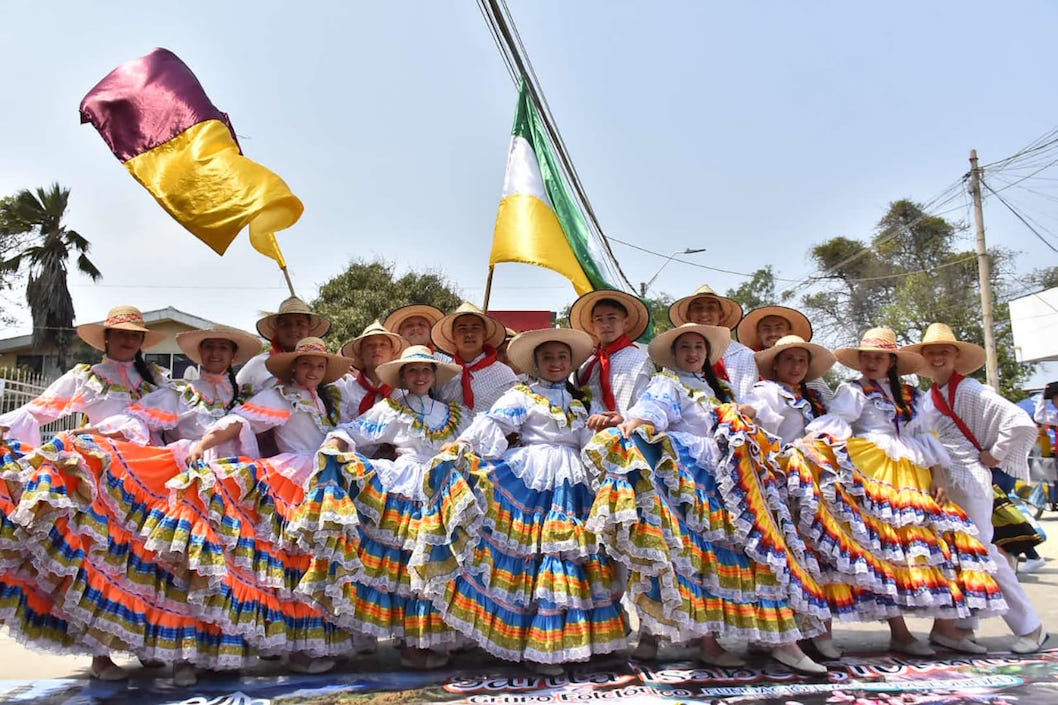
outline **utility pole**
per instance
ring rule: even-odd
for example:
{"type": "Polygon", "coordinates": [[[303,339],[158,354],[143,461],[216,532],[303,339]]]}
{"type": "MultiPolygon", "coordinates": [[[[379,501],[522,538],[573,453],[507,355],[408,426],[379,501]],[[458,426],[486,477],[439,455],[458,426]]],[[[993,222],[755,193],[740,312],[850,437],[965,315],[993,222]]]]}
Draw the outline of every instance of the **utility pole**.
{"type": "Polygon", "coordinates": [[[984,331],[985,364],[987,384],[998,391],[998,375],[992,304],[991,279],[991,260],[986,248],[980,181],[981,170],[979,166],[976,150],[972,149],[970,153],[970,192],[973,200],[976,229],[976,244],[982,312],[982,323],[984,331]]]}

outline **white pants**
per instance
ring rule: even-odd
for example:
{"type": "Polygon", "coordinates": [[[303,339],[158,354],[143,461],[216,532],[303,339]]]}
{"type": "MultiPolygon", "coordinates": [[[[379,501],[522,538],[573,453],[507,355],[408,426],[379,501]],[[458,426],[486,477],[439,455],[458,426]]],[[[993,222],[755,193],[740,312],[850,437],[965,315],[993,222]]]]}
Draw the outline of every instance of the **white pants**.
{"type": "MultiPolygon", "coordinates": [[[[1036,630],[1042,623],[1032,606],[1025,591],[1008,561],[992,542],[993,528],[991,521],[993,505],[993,494],[990,487],[986,490],[979,487],[960,487],[948,487],[949,497],[964,509],[978,529],[978,539],[986,546],[997,569],[994,577],[1009,608],[1003,617],[1009,627],[1016,636],[1023,636],[1036,630]]],[[[978,624],[977,616],[956,620],[957,627],[970,629],[976,629],[978,624]]]]}

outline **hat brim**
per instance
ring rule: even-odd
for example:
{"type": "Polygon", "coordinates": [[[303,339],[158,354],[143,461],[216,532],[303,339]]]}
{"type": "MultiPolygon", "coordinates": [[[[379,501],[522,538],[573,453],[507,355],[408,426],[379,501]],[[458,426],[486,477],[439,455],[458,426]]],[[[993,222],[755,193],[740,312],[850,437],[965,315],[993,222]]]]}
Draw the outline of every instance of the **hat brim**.
{"type": "MultiPolygon", "coordinates": [[[[431,361],[418,358],[394,359],[380,365],[375,370],[376,377],[382,382],[394,388],[401,388],[400,377],[400,369],[407,364],[427,363],[431,361]]],[[[437,388],[446,384],[461,372],[461,366],[453,364],[434,360],[435,368],[435,381],[433,387],[437,388]]]]}
{"type": "Polygon", "coordinates": [[[278,353],[269,357],[265,364],[267,369],[277,379],[284,383],[291,381],[293,368],[297,358],[305,356],[315,356],[327,358],[327,367],[322,383],[326,384],[333,382],[349,372],[352,361],[344,356],[316,351],[278,353]]]}
{"type": "Polygon", "coordinates": [[[259,338],[243,331],[223,329],[203,329],[183,332],[176,335],[177,344],[183,352],[191,361],[198,365],[202,364],[200,346],[203,341],[209,339],[227,340],[233,343],[235,350],[231,365],[236,366],[244,364],[262,351],[262,343],[259,338]]]}
{"type": "Polygon", "coordinates": [[[509,359],[519,369],[539,378],[539,371],[536,364],[534,352],[539,346],[549,342],[560,342],[570,347],[572,359],[572,371],[577,369],[592,355],[594,343],[590,335],[582,331],[568,328],[549,328],[527,331],[517,335],[509,342],[507,353],[509,359]]]}
{"type": "Polygon", "coordinates": [[[570,324],[572,328],[584,331],[595,338],[591,322],[592,310],[599,301],[605,299],[610,299],[620,302],[628,312],[628,326],[627,337],[632,340],[636,340],[643,335],[649,324],[650,318],[649,311],[643,301],[637,297],[619,290],[602,289],[590,292],[582,296],[572,305],[569,316],[570,324]]]}
{"type": "Polygon", "coordinates": [[[743,317],[743,309],[738,302],[730,298],[708,293],[699,293],[676,300],[669,308],[669,318],[674,327],[678,327],[689,322],[688,316],[689,306],[694,300],[708,298],[716,299],[721,308],[721,318],[719,325],[730,329],[735,327],[743,317]]]}
{"type": "Polygon", "coordinates": [[[836,362],[835,354],[823,346],[809,342],[793,342],[782,344],[777,344],[765,350],[754,353],[758,370],[763,378],[772,379],[771,371],[775,360],[782,351],[792,349],[803,349],[809,352],[810,360],[805,376],[804,381],[810,381],[823,376],[836,362]]]}
{"type": "Polygon", "coordinates": [[[444,312],[433,306],[426,304],[412,304],[395,309],[389,314],[383,323],[383,327],[398,335],[399,333],[399,328],[407,319],[418,316],[426,319],[431,327],[444,317],[444,312]]]}
{"type": "Polygon", "coordinates": [[[760,336],[757,331],[757,326],[763,318],[770,316],[777,316],[788,321],[792,329],[787,333],[796,335],[807,341],[811,340],[813,333],[813,329],[807,316],[799,311],[785,306],[766,306],[752,310],[746,314],[738,324],[736,330],[738,340],[755,352],[761,348],[760,336]]]}
{"type": "Polygon", "coordinates": [[[331,324],[329,319],[314,313],[299,311],[290,311],[292,312],[271,314],[259,320],[255,326],[262,337],[269,341],[273,340],[279,316],[285,315],[304,315],[310,318],[310,329],[304,337],[322,337],[329,331],[331,324]]]}
{"type": "Polygon", "coordinates": [[[956,348],[959,352],[956,358],[954,368],[960,375],[967,376],[979,370],[986,364],[986,354],[984,348],[976,344],[964,341],[937,340],[924,343],[913,344],[905,346],[901,350],[913,352],[923,357],[922,367],[915,371],[929,377],[927,366],[923,353],[924,348],[931,346],[948,345],[956,348]]]}
{"type": "Polygon", "coordinates": [[[896,355],[897,361],[897,374],[902,375],[916,373],[924,363],[924,358],[916,352],[902,348],[895,350],[889,350],[873,347],[850,347],[835,349],[834,354],[838,362],[851,369],[862,371],[859,359],[860,352],[873,352],[890,353],[896,355]]]}
{"type": "Polygon", "coordinates": [[[506,339],[506,327],[496,319],[484,314],[473,311],[457,311],[446,315],[436,322],[431,329],[431,336],[436,347],[453,356],[456,351],[453,328],[456,320],[463,316],[475,316],[482,320],[486,329],[484,344],[497,349],[506,339]]]}
{"type": "MultiPolygon", "coordinates": [[[[108,328],[104,323],[90,323],[76,326],[76,333],[85,343],[98,350],[105,352],[105,332],[108,328]]],[[[109,327],[109,329],[137,331],[144,333],[144,340],[140,347],[143,351],[148,350],[163,342],[166,336],[163,332],[150,330],[145,327],[128,323],[122,323],[109,327]]]]}
{"type": "Polygon", "coordinates": [[[730,329],[722,326],[712,326],[701,324],[684,324],[679,327],[668,330],[655,337],[648,346],[648,355],[658,366],[672,370],[678,370],[673,350],[673,346],[679,337],[688,333],[694,333],[700,335],[708,341],[710,350],[708,363],[711,367],[721,358],[731,342],[730,329]]]}
{"type": "Polygon", "coordinates": [[[355,366],[359,369],[361,366],[360,351],[362,343],[370,337],[379,336],[386,337],[391,341],[394,351],[394,358],[399,357],[402,351],[408,347],[409,343],[402,337],[394,332],[388,331],[372,330],[369,334],[359,336],[345,343],[342,347],[340,351],[342,355],[352,360],[355,366]]]}

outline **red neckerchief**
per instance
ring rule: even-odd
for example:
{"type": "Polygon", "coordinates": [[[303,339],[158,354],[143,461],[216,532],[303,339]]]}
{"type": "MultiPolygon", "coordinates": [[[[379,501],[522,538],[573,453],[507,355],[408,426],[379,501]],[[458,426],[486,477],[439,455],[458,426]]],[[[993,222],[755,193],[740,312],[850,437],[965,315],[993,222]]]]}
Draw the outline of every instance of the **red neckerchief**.
{"type": "Polygon", "coordinates": [[[931,391],[932,399],[939,412],[952,420],[967,439],[979,452],[983,449],[972,432],[965,423],[953,410],[956,392],[959,384],[965,377],[954,371],[948,382],[948,399],[946,400],[935,382],[932,386],[931,391]]]}
{"type": "Polygon", "coordinates": [[[480,361],[471,365],[463,361],[457,351],[453,357],[454,361],[462,367],[461,381],[463,394],[464,403],[468,408],[473,409],[475,401],[472,386],[473,372],[486,368],[497,361],[497,350],[489,344],[483,345],[484,356],[480,361]]]}
{"type": "Polygon", "coordinates": [[[729,382],[731,381],[727,371],[725,362],[723,357],[721,356],[713,366],[713,370],[716,376],[720,379],[729,382]]]}
{"type": "Polygon", "coordinates": [[[610,365],[611,357],[622,349],[635,345],[625,334],[607,346],[598,345],[594,355],[578,378],[578,386],[584,386],[589,379],[597,362],[600,368],[600,385],[605,405],[609,411],[616,411],[616,403],[612,388],[610,376],[610,365]]]}
{"type": "Polygon", "coordinates": [[[358,371],[356,378],[358,383],[367,393],[360,402],[358,409],[358,414],[363,414],[374,405],[377,401],[389,397],[393,391],[393,387],[384,383],[377,386],[372,385],[371,381],[364,375],[362,371],[358,371]]]}

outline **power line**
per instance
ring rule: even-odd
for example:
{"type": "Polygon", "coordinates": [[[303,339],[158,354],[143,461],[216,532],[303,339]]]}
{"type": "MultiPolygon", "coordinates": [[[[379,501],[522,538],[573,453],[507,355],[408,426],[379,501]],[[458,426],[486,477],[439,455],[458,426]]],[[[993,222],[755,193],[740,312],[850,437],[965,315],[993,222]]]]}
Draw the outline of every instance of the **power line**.
{"type": "Polygon", "coordinates": [[[1042,235],[1016,210],[997,192],[991,188],[991,187],[984,179],[980,179],[981,183],[1016,217],[1043,243],[1050,249],[1058,254],[1058,249],[1042,235]]]}

